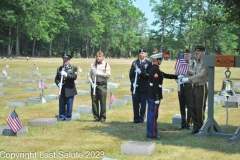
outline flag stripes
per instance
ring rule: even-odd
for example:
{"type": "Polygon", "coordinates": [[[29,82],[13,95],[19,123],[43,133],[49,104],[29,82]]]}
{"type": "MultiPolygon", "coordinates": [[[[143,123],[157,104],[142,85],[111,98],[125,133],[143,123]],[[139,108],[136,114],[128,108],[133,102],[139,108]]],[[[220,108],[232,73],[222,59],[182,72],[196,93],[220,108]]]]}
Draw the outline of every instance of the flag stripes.
{"type": "Polygon", "coordinates": [[[175,71],[181,74],[186,75],[188,71],[188,67],[189,68],[187,63],[183,57],[182,56],[180,52],[178,55],[178,58],[175,65],[175,71]]]}
{"type": "Polygon", "coordinates": [[[24,127],[22,123],[18,117],[18,116],[15,110],[14,109],[7,119],[7,122],[12,131],[16,133],[18,131],[22,128],[24,127]]]}

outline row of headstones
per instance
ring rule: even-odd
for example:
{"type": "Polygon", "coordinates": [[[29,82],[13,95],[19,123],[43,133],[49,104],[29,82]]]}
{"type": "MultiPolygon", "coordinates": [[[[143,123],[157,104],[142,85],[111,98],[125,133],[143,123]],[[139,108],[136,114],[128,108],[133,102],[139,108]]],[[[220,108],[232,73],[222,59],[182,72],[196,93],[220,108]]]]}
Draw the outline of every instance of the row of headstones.
{"type": "MultiPolygon", "coordinates": [[[[222,96],[218,94],[215,94],[214,97],[214,107],[220,104],[223,104],[223,107],[228,106],[226,107],[233,108],[239,108],[240,106],[240,94],[236,94],[236,96],[230,96],[228,100],[227,100],[225,96],[222,96]]],[[[175,114],[172,118],[172,124],[176,124],[180,125],[181,123],[181,115],[179,114],[175,114]]],[[[205,114],[206,113],[208,113],[208,102],[206,102],[205,114]]]]}

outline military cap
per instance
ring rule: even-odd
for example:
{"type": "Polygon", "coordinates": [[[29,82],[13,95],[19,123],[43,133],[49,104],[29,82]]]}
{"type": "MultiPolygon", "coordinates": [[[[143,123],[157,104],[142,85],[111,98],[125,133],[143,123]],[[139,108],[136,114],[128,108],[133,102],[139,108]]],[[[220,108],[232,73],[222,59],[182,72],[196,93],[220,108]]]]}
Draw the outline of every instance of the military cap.
{"type": "Polygon", "coordinates": [[[156,53],[158,54],[154,54],[149,57],[152,59],[162,59],[162,53],[156,53]]]}
{"type": "Polygon", "coordinates": [[[141,52],[146,52],[146,50],[142,48],[139,50],[139,54],[141,52]]]}
{"type": "Polygon", "coordinates": [[[196,46],[195,49],[195,51],[203,51],[204,52],[205,51],[205,47],[203,46],[196,46]]]}
{"type": "Polygon", "coordinates": [[[186,48],[185,53],[190,53],[190,51],[191,50],[187,49],[186,48]]]}
{"type": "Polygon", "coordinates": [[[63,54],[62,56],[63,60],[69,60],[73,57],[71,55],[67,54],[63,54]]]}
{"type": "Polygon", "coordinates": [[[98,51],[96,54],[96,56],[104,56],[104,53],[102,51],[98,51]]]}

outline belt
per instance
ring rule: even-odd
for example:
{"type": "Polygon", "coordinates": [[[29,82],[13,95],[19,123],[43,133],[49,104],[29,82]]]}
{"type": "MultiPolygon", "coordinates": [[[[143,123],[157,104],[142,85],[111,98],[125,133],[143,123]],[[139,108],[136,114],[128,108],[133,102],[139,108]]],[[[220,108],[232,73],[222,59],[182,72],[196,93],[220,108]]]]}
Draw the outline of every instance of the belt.
{"type": "Polygon", "coordinates": [[[106,85],[108,83],[104,82],[96,82],[97,85],[106,85]]]}
{"type": "Polygon", "coordinates": [[[207,84],[205,83],[195,83],[192,85],[197,86],[202,86],[207,84]]]}

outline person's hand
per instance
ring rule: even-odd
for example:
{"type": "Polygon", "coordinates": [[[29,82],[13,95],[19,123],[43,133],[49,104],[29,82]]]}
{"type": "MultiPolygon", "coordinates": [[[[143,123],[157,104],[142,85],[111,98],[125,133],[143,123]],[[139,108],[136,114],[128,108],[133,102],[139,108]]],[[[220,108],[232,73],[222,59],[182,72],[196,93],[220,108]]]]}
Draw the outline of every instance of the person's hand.
{"type": "Polygon", "coordinates": [[[183,78],[181,79],[183,83],[189,82],[189,78],[183,78]]]}
{"type": "Polygon", "coordinates": [[[181,79],[185,77],[182,75],[178,75],[178,79],[181,79]]]}
{"type": "Polygon", "coordinates": [[[92,81],[91,85],[94,90],[95,85],[92,81]]]}
{"type": "Polygon", "coordinates": [[[62,83],[58,83],[58,87],[62,86],[62,83]]]}
{"type": "Polygon", "coordinates": [[[138,68],[134,71],[137,72],[139,74],[141,74],[141,70],[138,68]]]}
{"type": "Polygon", "coordinates": [[[62,76],[67,77],[67,71],[66,73],[63,69],[61,72],[61,74],[62,76]]]}
{"type": "Polygon", "coordinates": [[[161,101],[157,100],[156,99],[155,104],[159,104],[160,102],[161,101]]]}

